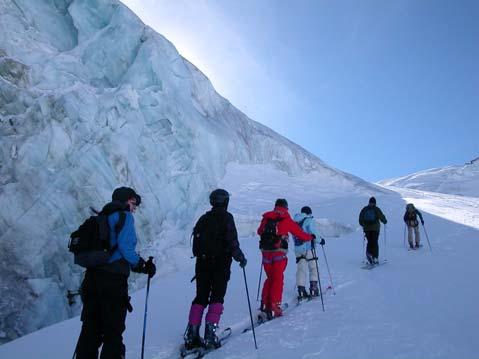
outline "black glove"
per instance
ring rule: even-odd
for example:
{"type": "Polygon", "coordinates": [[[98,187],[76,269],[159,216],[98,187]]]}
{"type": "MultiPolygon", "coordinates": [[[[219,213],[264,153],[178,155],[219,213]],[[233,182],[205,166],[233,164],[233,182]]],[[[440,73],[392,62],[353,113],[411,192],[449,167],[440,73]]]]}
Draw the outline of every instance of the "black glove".
{"type": "Polygon", "coordinates": [[[424,221],[422,220],[421,219],[421,224],[424,225],[424,221]]]}
{"type": "Polygon", "coordinates": [[[240,267],[243,268],[245,267],[247,263],[247,260],[244,256],[239,262],[240,267]]]}
{"type": "Polygon", "coordinates": [[[133,272],[148,274],[150,278],[154,276],[156,273],[156,267],[152,260],[145,261],[144,259],[140,257],[139,261],[136,267],[132,268],[133,272]]]}
{"type": "Polygon", "coordinates": [[[323,238],[321,238],[320,245],[323,246],[325,245],[325,239],[323,238]]]}

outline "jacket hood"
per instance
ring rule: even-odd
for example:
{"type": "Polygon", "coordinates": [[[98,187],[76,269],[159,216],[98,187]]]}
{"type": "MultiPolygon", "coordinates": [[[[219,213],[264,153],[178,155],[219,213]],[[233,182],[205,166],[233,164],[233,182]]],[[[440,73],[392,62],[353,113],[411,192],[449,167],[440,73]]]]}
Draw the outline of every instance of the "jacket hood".
{"type": "Polygon", "coordinates": [[[295,214],[294,219],[295,222],[301,222],[303,219],[308,218],[313,218],[313,216],[312,214],[298,213],[299,214],[295,214]]]}
{"type": "Polygon", "coordinates": [[[278,218],[285,218],[290,217],[289,213],[287,208],[283,207],[277,207],[279,206],[275,207],[273,211],[270,211],[263,214],[263,217],[266,218],[273,218],[271,219],[278,218]]]}
{"type": "Polygon", "coordinates": [[[115,212],[120,211],[129,211],[129,207],[126,203],[118,201],[114,201],[107,203],[103,208],[100,213],[104,215],[109,215],[115,212]]]}

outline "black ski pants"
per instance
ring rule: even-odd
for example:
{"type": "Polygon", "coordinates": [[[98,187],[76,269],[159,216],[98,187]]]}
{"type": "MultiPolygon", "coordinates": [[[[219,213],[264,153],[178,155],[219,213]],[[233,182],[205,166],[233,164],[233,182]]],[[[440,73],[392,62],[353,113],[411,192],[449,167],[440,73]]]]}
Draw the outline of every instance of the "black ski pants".
{"type": "Polygon", "coordinates": [[[379,231],[366,231],[365,233],[367,240],[367,247],[366,251],[371,254],[373,258],[378,258],[379,254],[379,248],[378,244],[379,236],[379,231]]]}
{"type": "Polygon", "coordinates": [[[100,359],[121,359],[125,357],[125,347],[123,343],[122,333],[124,333],[127,308],[128,304],[128,290],[127,277],[121,274],[117,274],[99,270],[87,270],[82,286],[82,293],[83,309],[81,315],[81,319],[83,323],[79,339],[77,344],[76,355],[76,359],[97,359],[100,346],[103,344],[100,359]]]}
{"type": "Polygon", "coordinates": [[[199,304],[205,307],[210,303],[224,303],[224,298],[227,288],[227,284],[230,278],[230,269],[232,261],[232,257],[203,258],[199,257],[198,256],[195,269],[196,281],[196,296],[192,304],[199,304]]]}

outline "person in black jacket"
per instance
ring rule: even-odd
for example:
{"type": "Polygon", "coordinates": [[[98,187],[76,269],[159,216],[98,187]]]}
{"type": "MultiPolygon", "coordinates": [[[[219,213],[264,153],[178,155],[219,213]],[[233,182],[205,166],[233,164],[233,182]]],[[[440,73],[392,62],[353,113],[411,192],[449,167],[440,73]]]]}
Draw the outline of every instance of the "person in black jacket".
{"type": "Polygon", "coordinates": [[[102,346],[101,359],[120,359],[125,358],[125,349],[122,336],[125,329],[125,323],[127,310],[130,306],[128,292],[128,278],[130,270],[154,276],[156,272],[155,264],[151,261],[146,261],[135,252],[137,240],[135,231],[133,214],[141,201],[141,197],[132,189],[125,186],[115,189],[112,195],[112,201],[105,206],[100,213],[108,216],[111,248],[115,248],[111,255],[108,263],[97,267],[87,269],[81,288],[81,295],[83,306],[81,315],[82,327],[75,352],[77,359],[97,359],[100,346],[102,346]],[[116,226],[119,221],[121,212],[124,217],[124,223],[120,231],[116,233],[116,226]]]}
{"type": "Polygon", "coordinates": [[[212,209],[201,216],[194,228],[193,235],[193,254],[196,258],[195,274],[196,282],[196,296],[193,301],[190,310],[188,324],[184,337],[186,349],[191,349],[203,345],[207,348],[216,348],[220,346],[216,331],[223,309],[224,298],[230,276],[230,269],[233,257],[243,269],[246,265],[247,261],[239,245],[238,238],[233,216],[227,210],[229,199],[229,193],[223,189],[216,189],[209,196],[212,209]],[[205,318],[205,325],[204,344],[199,333],[204,310],[208,305],[208,311],[205,318]]]}
{"type": "Polygon", "coordinates": [[[424,221],[422,215],[415,207],[412,203],[408,203],[406,207],[406,211],[403,218],[406,225],[408,229],[408,239],[409,245],[411,249],[420,248],[420,240],[419,223],[417,218],[418,214],[422,225],[424,225],[424,221]],[[413,230],[415,235],[415,245],[414,247],[413,234],[413,230]]]}
{"type": "Polygon", "coordinates": [[[379,248],[378,242],[380,230],[380,221],[385,224],[387,223],[387,220],[380,208],[376,206],[376,200],[374,196],[369,199],[369,204],[361,210],[359,217],[359,223],[363,228],[367,241],[366,256],[370,264],[378,264],[379,248]]]}

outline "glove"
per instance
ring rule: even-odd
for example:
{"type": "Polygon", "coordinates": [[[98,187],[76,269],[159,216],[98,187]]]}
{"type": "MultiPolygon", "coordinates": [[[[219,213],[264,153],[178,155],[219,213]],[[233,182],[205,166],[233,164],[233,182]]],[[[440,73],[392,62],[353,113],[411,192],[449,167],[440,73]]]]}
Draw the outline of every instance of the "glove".
{"type": "Polygon", "coordinates": [[[244,257],[243,256],[242,260],[240,260],[239,264],[241,268],[244,268],[245,267],[247,263],[247,259],[244,257]]]}
{"type": "Polygon", "coordinates": [[[325,239],[323,238],[321,238],[320,245],[323,246],[325,245],[325,239]]]}
{"type": "Polygon", "coordinates": [[[424,225],[424,221],[422,220],[421,219],[421,224],[424,225]]]}
{"type": "Polygon", "coordinates": [[[145,261],[144,259],[140,257],[139,261],[136,267],[132,268],[133,272],[148,274],[151,279],[156,273],[156,267],[152,260],[145,261]]]}

